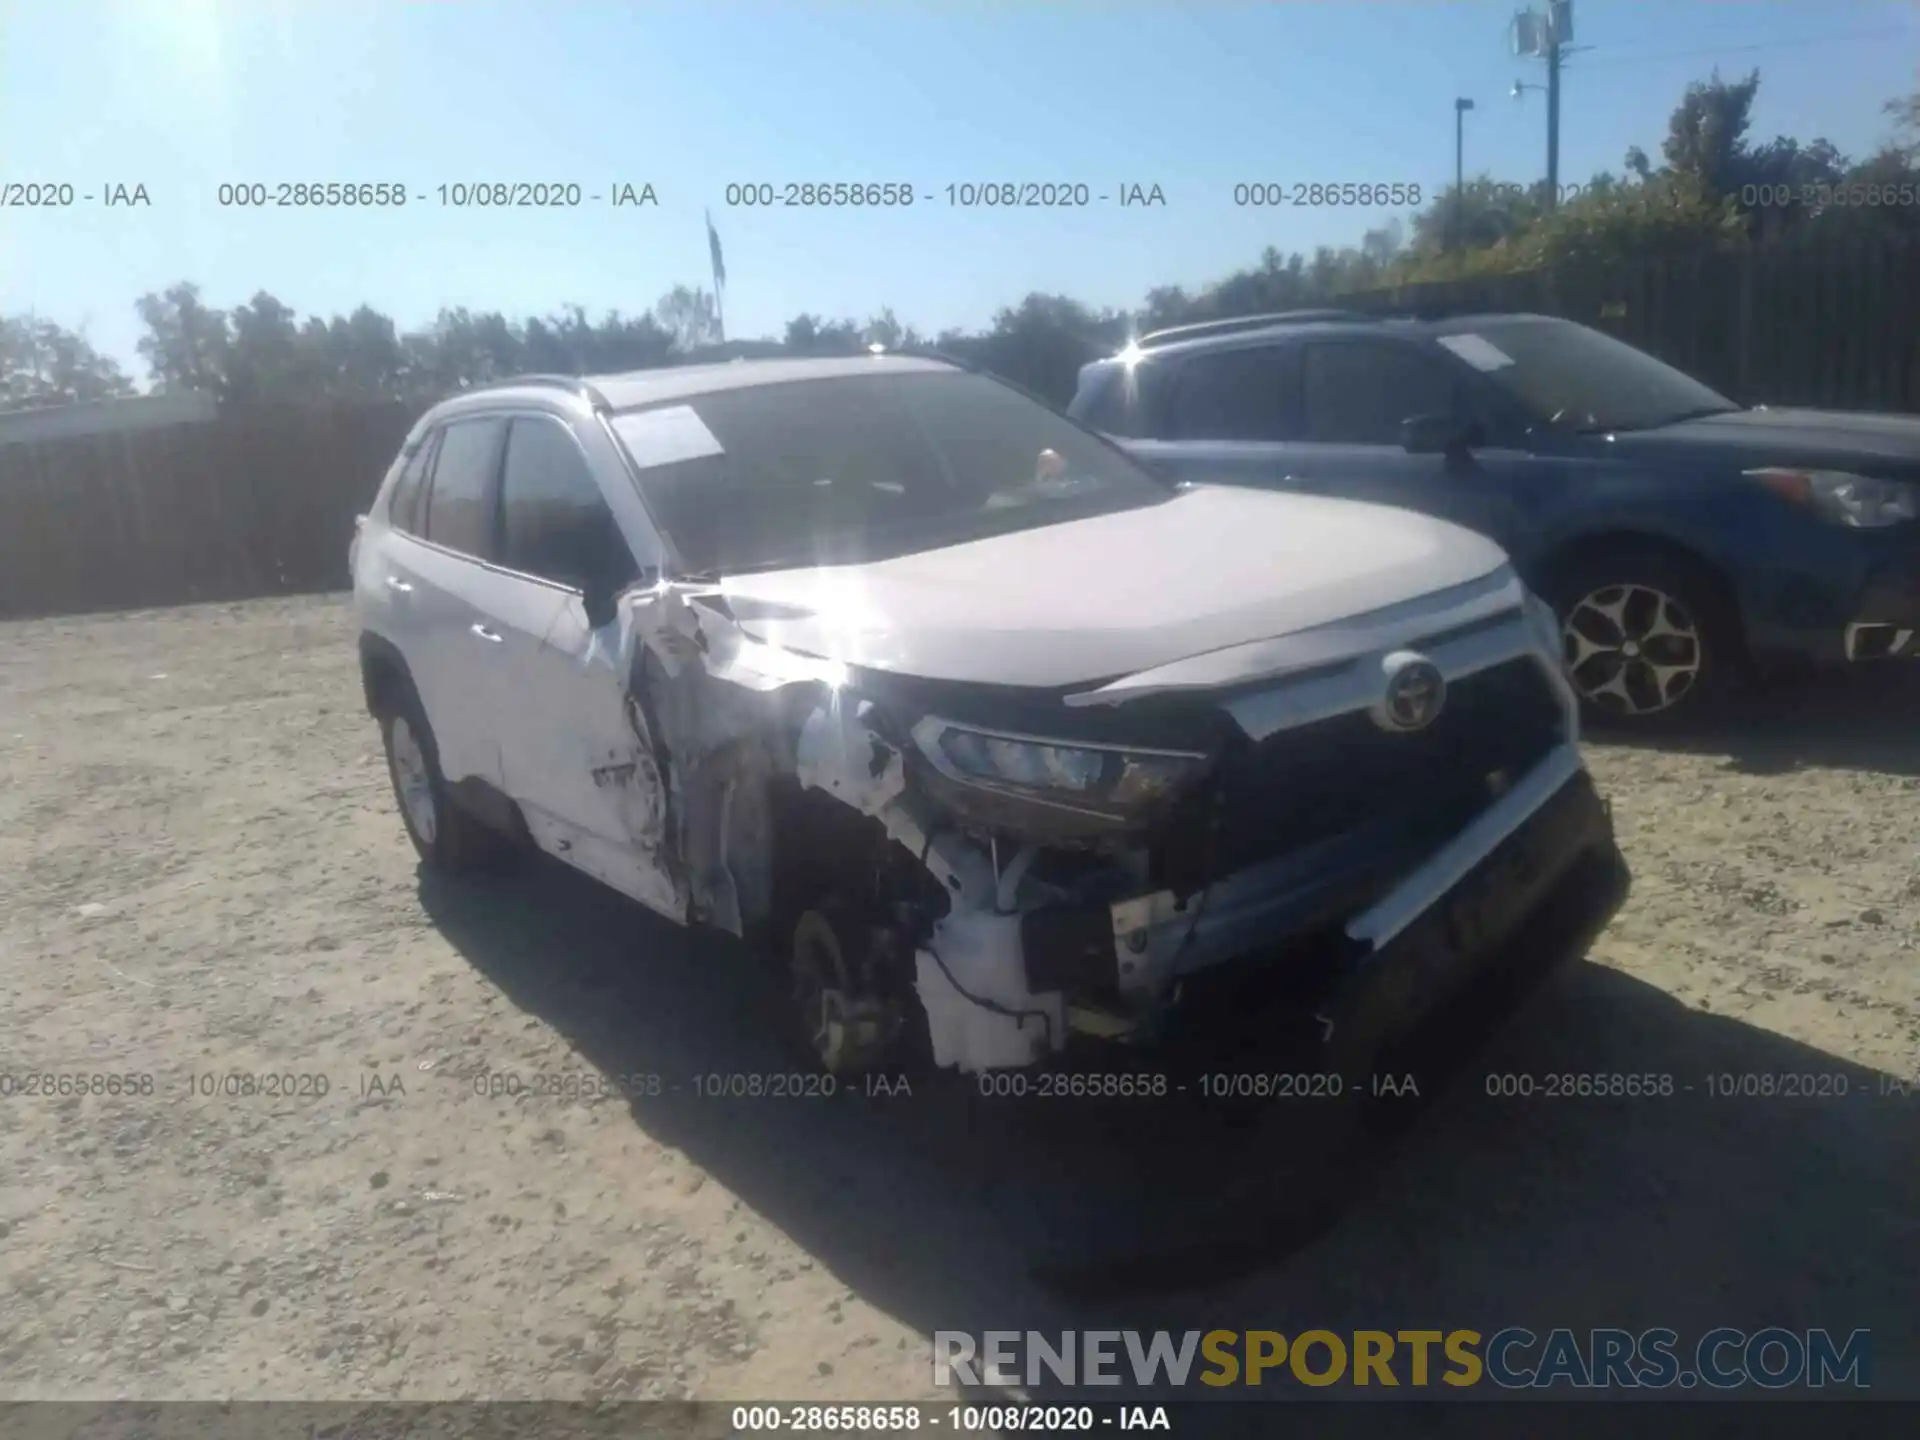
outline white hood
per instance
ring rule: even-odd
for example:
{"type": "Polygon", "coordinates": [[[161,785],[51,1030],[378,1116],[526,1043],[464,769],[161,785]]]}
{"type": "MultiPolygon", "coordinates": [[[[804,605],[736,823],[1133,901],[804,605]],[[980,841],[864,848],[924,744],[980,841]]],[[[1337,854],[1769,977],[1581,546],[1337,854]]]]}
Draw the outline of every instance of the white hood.
{"type": "Polygon", "coordinates": [[[935,679],[1037,687],[1060,687],[1124,675],[1221,648],[1293,633],[1365,613],[1485,576],[1506,563],[1502,549],[1474,532],[1410,511],[1340,500],[1238,488],[1197,486],[1160,505],[1009,534],[876,563],[742,575],[725,580],[721,590],[740,607],[742,628],[768,643],[858,666],[935,679]],[[753,602],[788,612],[769,619],[753,602]]]}

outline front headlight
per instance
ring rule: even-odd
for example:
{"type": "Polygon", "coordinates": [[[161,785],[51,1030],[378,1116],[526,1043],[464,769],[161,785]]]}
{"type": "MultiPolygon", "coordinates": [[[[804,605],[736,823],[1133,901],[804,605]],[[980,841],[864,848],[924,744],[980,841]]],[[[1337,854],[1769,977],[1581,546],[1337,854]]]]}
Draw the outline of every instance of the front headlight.
{"type": "Polygon", "coordinates": [[[1122,814],[1171,795],[1203,770],[1209,757],[1201,753],[1139,750],[1066,744],[1041,738],[975,729],[928,716],[912,730],[916,743],[934,768],[955,781],[1103,814],[1122,814]]]}
{"type": "Polygon", "coordinates": [[[1808,507],[1827,522],[1854,528],[1879,528],[1914,519],[1920,514],[1920,489],[1908,482],[1888,480],[1837,471],[1767,467],[1743,472],[1791,502],[1808,507]]]}

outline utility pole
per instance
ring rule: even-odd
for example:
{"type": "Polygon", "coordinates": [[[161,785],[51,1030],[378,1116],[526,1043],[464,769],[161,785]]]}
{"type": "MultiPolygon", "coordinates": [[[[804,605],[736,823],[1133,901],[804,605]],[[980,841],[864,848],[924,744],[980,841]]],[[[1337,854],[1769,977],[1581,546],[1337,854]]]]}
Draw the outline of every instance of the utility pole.
{"type": "Polygon", "coordinates": [[[1547,89],[1547,183],[1546,207],[1550,210],[1557,207],[1559,163],[1559,141],[1561,86],[1561,39],[1550,17],[1546,57],[1548,82],[1547,89]]]}
{"type": "Polygon", "coordinates": [[[1456,180],[1450,227],[1450,248],[1458,249],[1460,242],[1461,220],[1464,202],[1463,128],[1464,113],[1474,108],[1474,100],[1461,97],[1455,100],[1454,105],[1456,116],[1456,180]]]}
{"type": "Polygon", "coordinates": [[[1590,48],[1570,46],[1573,35],[1572,0],[1548,0],[1544,10],[1522,9],[1515,13],[1510,29],[1514,56],[1545,60],[1548,83],[1543,87],[1516,81],[1510,93],[1518,100],[1525,91],[1545,89],[1547,105],[1547,169],[1545,207],[1551,210],[1557,206],[1558,196],[1561,78],[1563,54],[1572,50],[1590,48]]]}

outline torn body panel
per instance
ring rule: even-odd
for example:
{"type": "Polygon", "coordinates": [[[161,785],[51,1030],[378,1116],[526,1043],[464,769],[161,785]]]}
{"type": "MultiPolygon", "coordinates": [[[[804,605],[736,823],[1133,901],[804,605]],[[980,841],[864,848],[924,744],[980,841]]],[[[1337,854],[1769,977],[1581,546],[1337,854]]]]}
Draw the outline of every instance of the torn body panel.
{"type": "MultiPolygon", "coordinates": [[[[756,643],[741,633],[709,587],[667,584],[630,594],[594,639],[609,669],[623,678],[635,783],[652,788],[653,807],[633,806],[636,826],[659,820],[658,860],[684,901],[686,916],[740,936],[772,903],[773,826],[768,788],[776,777],[793,769],[784,693],[798,686],[823,687],[837,681],[839,668],[756,643]]],[[[653,839],[652,831],[636,830],[636,844],[653,839]]]]}
{"type": "Polygon", "coordinates": [[[1019,892],[1033,853],[1025,852],[1002,870],[987,845],[940,821],[924,798],[908,790],[903,751],[869,725],[869,706],[816,709],[801,729],[796,759],[801,783],[830,793],[883,823],[889,836],[911,853],[947,893],[948,911],[916,939],[914,987],[926,1017],[934,1063],[968,1072],[1034,1063],[1065,1047],[1065,998],[1060,992],[1035,993],[1029,984],[1023,948],[1019,892]]]}
{"type": "Polygon", "coordinates": [[[946,896],[946,913],[915,925],[911,981],[926,1014],[936,1064],[969,1070],[1032,1063],[1065,1043],[1063,997],[1030,993],[1023,966],[1016,904],[1024,865],[1000,870],[984,844],[943,823],[927,799],[909,793],[905,753],[877,728],[873,707],[844,694],[845,668],[755,641],[742,631],[713,591],[668,584],[624,597],[614,621],[594,634],[585,662],[626,678],[624,700],[631,741],[622,754],[596,754],[590,772],[595,785],[617,797],[634,845],[656,859],[664,882],[684,901],[685,916],[741,936],[774,909],[780,841],[774,788],[784,780],[832,797],[857,815],[875,820],[946,896]]]}
{"type": "MultiPolygon", "coordinates": [[[[764,919],[845,922],[843,951],[861,967],[855,986],[835,1002],[871,1006],[911,989],[923,1012],[934,1063],[966,1072],[1038,1064],[1066,1050],[1071,1032],[1125,1040],[1158,1034],[1194,973],[1256,951],[1285,951],[1274,963],[1304,973],[1380,938],[1340,929],[1357,914],[1421,914],[1501,837],[1463,823],[1493,798],[1469,796],[1432,836],[1395,818],[1409,784],[1375,798],[1360,778],[1380,765],[1354,748],[1442,766],[1425,789],[1440,793],[1445,761],[1368,725],[1358,695],[1378,685],[1364,660],[1386,635],[1424,622],[1429,649],[1470,706],[1478,673],[1541,659],[1545,643],[1504,574],[1444,596],[1423,621],[1391,612],[1364,634],[1342,634],[1349,658],[1327,669],[1327,654],[1268,645],[1242,656],[1202,657],[1211,673],[1142,675],[1066,703],[1110,704],[1186,688],[1225,693],[1208,707],[1242,732],[1238,763],[1309,769],[1263,824],[1277,835],[1327,822],[1270,857],[1222,852],[1225,770],[1210,755],[1185,822],[1170,809],[1148,823],[1081,838],[1037,820],[1001,824],[990,810],[955,802],[896,698],[857,695],[844,665],[755,640],[715,588],[675,583],[628,595],[594,642],[625,682],[631,751],[596,763],[596,782],[635,791],[627,810],[637,845],[652,846],[690,918],[745,937],[764,919]],[[1313,782],[1360,807],[1311,808],[1313,782]],[[1168,880],[1168,852],[1189,855],[1192,884],[1168,880]],[[1455,831],[1445,876],[1422,864],[1455,831]],[[798,899],[785,888],[803,870],[798,899]]],[[[1579,770],[1570,720],[1538,727],[1552,757],[1527,752],[1514,775],[1491,776],[1524,797],[1508,804],[1515,825],[1579,770]]],[[[1510,706],[1503,725],[1474,727],[1495,736],[1522,723],[1510,706]]]]}

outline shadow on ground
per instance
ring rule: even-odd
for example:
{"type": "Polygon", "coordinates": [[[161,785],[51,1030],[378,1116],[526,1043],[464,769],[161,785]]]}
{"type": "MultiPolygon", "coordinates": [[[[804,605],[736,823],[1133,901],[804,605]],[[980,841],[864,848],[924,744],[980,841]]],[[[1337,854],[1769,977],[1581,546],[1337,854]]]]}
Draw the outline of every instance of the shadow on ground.
{"type": "Polygon", "coordinates": [[[1591,730],[1594,743],[1624,747],[1663,749],[1725,758],[1735,771],[1751,774],[1780,774],[1804,768],[1851,769],[1920,778],[1920,660],[1800,677],[1780,677],[1749,687],[1722,713],[1679,732],[1635,737],[1605,725],[1591,730]]]}
{"type": "Polygon", "coordinates": [[[451,942],[517,1005],[551,1025],[600,1071],[684,1076],[678,1093],[633,1102],[634,1119],[778,1225],[867,1301],[926,1333],[941,1329],[1312,1329],[1669,1327],[1690,1338],[1718,1325],[1874,1331],[1875,1391],[1905,1384],[1920,1396],[1912,1260],[1920,1251],[1920,1091],[1905,1099],[1883,1076],[1738,1021],[1701,1013],[1622,973],[1580,962],[1542,990],[1432,1109],[1358,1176],[1329,1225],[1291,1214],[1285,1200],[1311,1170],[1282,1116],[1251,1132],[1198,1125],[1174,1102],[982,1101],[969,1083],[893,1098],[713,1100],[691,1094],[693,1076],[791,1070],[774,1033],[774,989],[731,943],[690,938],[563,867],[540,859],[522,873],[470,886],[423,881],[425,905],[451,942]],[[1198,1238],[1210,1241],[1209,1263],[1184,1290],[1065,1292],[1036,1278],[1066,1255],[1083,1272],[1198,1238]],[[1546,1098],[1550,1075],[1624,1073],[1673,1077],[1672,1094],[1639,1099],[1546,1098]],[[1810,1075],[1845,1095],[1803,1099],[1714,1096],[1709,1075],[1810,1075]],[[1534,1098],[1494,1098],[1500,1075],[1528,1077],[1534,1098]]]}

